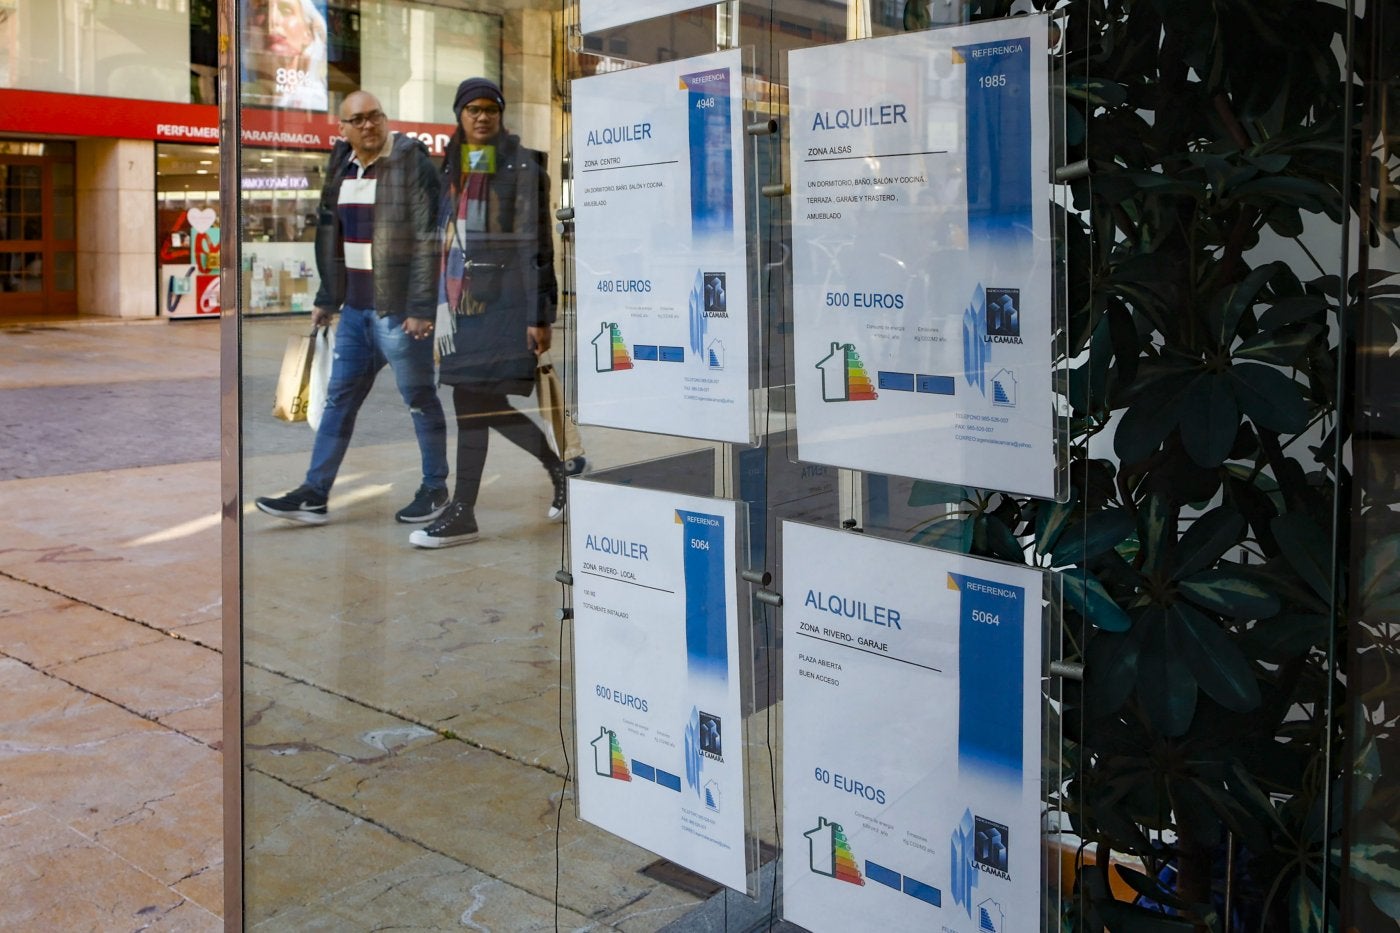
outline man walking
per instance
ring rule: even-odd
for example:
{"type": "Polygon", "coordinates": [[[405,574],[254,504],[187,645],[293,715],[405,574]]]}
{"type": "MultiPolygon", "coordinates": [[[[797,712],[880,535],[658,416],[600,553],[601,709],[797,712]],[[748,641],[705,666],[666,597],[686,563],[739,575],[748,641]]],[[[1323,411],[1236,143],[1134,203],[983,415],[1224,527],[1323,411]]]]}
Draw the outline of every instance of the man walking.
{"type": "Polygon", "coordinates": [[[379,370],[388,362],[400,393],[411,412],[422,461],[422,482],[412,502],[395,514],[399,522],[420,523],[436,519],[448,502],[445,416],[436,390],[432,334],[436,312],[438,267],[436,218],[439,190],[436,170],[422,142],[388,131],[385,114],[375,95],[359,90],[346,97],[339,110],[342,140],[333,148],[320,202],[316,241],[316,261],[321,280],[312,317],[314,326],[329,325],[336,311],[340,313],[327,398],[303,486],[283,496],[257,498],[256,506],[266,514],[301,523],[322,525],[327,519],[327,498],[350,442],[356,418],[379,370]]]}

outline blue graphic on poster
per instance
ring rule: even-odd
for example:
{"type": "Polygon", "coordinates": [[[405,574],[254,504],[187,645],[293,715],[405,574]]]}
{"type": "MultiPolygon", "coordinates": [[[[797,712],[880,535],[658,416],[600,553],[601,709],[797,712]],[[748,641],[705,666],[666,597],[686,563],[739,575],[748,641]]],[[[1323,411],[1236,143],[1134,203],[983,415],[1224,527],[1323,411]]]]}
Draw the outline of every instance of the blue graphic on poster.
{"type": "Polygon", "coordinates": [[[732,233],[734,224],[733,151],[731,147],[730,73],[727,67],[681,76],[680,81],[688,89],[690,168],[690,189],[692,234],[697,237],[732,233]]]}

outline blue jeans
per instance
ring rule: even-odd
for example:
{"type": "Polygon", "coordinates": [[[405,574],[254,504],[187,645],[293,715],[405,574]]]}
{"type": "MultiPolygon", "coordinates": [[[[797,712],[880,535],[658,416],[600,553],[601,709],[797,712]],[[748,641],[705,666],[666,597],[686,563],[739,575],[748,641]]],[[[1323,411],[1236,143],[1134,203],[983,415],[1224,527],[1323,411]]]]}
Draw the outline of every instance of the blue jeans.
{"type": "Polygon", "coordinates": [[[305,485],[328,495],[350,443],[358,411],[371,390],[377,374],[387,361],[393,373],[401,396],[410,409],[421,456],[424,487],[445,489],[448,470],[445,417],[437,391],[432,339],[415,340],[402,330],[406,315],[401,312],[380,317],[374,310],[343,306],[340,313],[326,403],[316,435],[305,485]]]}

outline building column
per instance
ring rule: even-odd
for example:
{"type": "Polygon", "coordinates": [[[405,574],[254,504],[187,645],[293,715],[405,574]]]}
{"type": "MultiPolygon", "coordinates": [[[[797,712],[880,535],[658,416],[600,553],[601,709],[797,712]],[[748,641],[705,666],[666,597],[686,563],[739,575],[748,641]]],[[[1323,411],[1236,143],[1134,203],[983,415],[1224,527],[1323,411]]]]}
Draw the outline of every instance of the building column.
{"type": "Polygon", "coordinates": [[[77,304],[80,315],[132,318],[157,317],[157,295],[155,263],[155,146],[148,141],[94,138],[78,140],[76,158],[77,234],[77,304]]]}

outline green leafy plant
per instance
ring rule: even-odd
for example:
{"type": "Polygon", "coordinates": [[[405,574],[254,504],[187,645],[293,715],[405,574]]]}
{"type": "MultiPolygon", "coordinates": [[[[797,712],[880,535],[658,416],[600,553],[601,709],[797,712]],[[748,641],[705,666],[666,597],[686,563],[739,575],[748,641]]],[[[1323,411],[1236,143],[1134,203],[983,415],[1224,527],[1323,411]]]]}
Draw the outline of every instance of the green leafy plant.
{"type": "MultiPolygon", "coordinates": [[[[1375,654],[1400,646],[1390,625],[1399,607],[1400,535],[1356,561],[1348,560],[1351,508],[1349,368],[1360,338],[1397,320],[1394,279],[1343,250],[1344,236],[1359,228],[1365,245],[1379,244],[1388,165],[1370,149],[1381,81],[1362,62],[1351,76],[1338,49],[1367,49],[1387,61],[1375,3],[1361,16],[1323,0],[1046,0],[1064,16],[1067,161],[1087,160],[1089,174],[1072,183],[1073,205],[1065,214],[1069,302],[1058,390],[1070,411],[1069,500],[1060,504],[921,482],[910,503],[941,509],[914,540],[1052,568],[1064,585],[1064,636],[1086,673],[1058,707],[1069,736],[1072,777],[1059,800],[1079,836],[1099,850],[1067,921],[1073,929],[1131,931],[1223,929],[1226,867],[1233,880],[1233,930],[1338,930],[1345,889],[1369,888],[1371,915],[1390,924],[1400,917],[1400,823],[1383,775],[1396,713],[1383,713],[1389,677],[1372,697],[1346,695],[1347,591],[1353,572],[1374,621],[1375,654]],[[1117,902],[1108,894],[1111,869],[1154,906],[1117,902]],[[1347,801],[1369,828],[1364,838],[1344,836],[1347,801]],[[1144,872],[1110,868],[1114,852],[1140,859],[1144,872]]],[[[1019,4],[975,4],[974,17],[1009,16],[1019,4]]]]}

